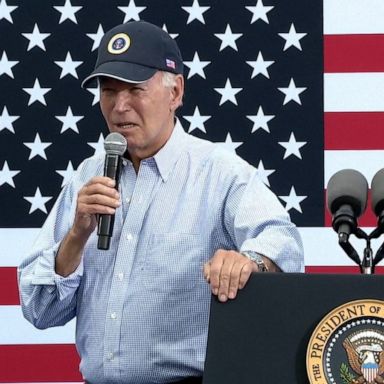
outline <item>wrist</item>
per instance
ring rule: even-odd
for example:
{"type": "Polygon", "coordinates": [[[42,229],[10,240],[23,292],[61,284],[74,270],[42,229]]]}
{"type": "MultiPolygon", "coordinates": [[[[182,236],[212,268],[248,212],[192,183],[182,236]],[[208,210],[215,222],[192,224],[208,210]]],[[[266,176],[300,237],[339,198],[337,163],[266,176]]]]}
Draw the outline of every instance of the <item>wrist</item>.
{"type": "Polygon", "coordinates": [[[255,263],[257,272],[268,272],[269,270],[263,258],[263,256],[258,253],[254,251],[245,251],[241,253],[243,255],[255,263]]]}

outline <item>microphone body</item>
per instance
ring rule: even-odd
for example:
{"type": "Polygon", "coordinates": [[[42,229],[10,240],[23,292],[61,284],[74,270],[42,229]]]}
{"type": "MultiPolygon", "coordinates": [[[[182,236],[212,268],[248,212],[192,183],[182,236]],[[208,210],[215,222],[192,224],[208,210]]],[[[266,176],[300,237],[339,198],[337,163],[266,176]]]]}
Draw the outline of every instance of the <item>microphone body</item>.
{"type": "MultiPolygon", "coordinates": [[[[118,189],[122,165],[122,158],[127,146],[125,138],[120,133],[112,133],[107,136],[104,145],[106,153],[104,168],[104,175],[116,181],[115,187],[117,191],[118,189]]],[[[110,214],[100,214],[98,221],[98,229],[97,233],[98,237],[98,249],[104,250],[108,250],[110,245],[110,241],[113,233],[114,221],[115,216],[110,214]]]]}
{"type": "Polygon", "coordinates": [[[334,214],[332,222],[333,229],[340,234],[344,234],[348,236],[352,233],[357,226],[357,222],[355,217],[354,212],[350,205],[346,204],[342,204],[337,210],[334,214]]]}

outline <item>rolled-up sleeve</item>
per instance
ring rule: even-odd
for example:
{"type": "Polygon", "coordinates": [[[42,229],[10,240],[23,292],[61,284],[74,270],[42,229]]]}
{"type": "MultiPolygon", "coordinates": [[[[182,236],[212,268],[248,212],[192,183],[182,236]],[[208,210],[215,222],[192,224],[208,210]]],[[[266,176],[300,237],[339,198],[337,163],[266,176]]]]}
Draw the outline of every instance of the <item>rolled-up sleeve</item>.
{"type": "Polygon", "coordinates": [[[64,324],[75,316],[76,300],[76,293],[81,281],[83,270],[82,262],[70,276],[64,278],[55,273],[55,258],[61,242],[71,226],[73,214],[73,193],[69,185],[64,188],[54,206],[39,234],[28,256],[20,265],[18,269],[18,281],[21,306],[25,318],[38,328],[45,328],[64,324]]]}
{"type": "Polygon", "coordinates": [[[304,272],[304,265],[303,244],[298,229],[291,221],[288,213],[279,201],[276,195],[261,181],[256,172],[247,171],[239,174],[233,182],[228,194],[226,203],[225,222],[226,227],[239,251],[254,251],[269,258],[285,272],[304,272]]]}

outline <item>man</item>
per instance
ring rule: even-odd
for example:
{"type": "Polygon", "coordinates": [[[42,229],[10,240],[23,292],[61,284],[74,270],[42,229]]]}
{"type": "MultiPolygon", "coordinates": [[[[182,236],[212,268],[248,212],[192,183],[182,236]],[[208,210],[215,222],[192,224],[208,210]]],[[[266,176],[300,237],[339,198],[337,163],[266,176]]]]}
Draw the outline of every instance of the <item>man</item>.
{"type": "Polygon", "coordinates": [[[118,193],[111,179],[102,176],[104,156],[94,156],[84,161],[71,181],[64,187],[29,256],[19,267],[19,285],[24,316],[38,328],[62,325],[77,316],[76,344],[81,358],[80,370],[88,383],[200,383],[204,363],[211,292],[224,302],[235,297],[254,271],[301,271],[303,267],[302,245],[297,230],[275,196],[260,180],[255,169],[238,157],[214,144],[186,134],[175,117],[175,111],[182,103],[184,86],[182,57],[176,44],[166,32],[151,24],[140,21],[120,25],[105,34],[100,44],[95,70],[82,82],[85,87],[96,78],[100,85],[100,106],[110,131],[122,133],[128,143],[118,193]],[[97,250],[96,217],[100,214],[115,214],[115,227],[109,250],[97,250]]]}

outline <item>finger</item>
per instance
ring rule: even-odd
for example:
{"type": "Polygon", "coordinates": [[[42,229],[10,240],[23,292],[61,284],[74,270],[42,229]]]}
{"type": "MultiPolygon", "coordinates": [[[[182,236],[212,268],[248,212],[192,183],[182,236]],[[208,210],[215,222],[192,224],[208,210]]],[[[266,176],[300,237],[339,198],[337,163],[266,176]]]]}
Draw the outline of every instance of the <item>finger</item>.
{"type": "Polygon", "coordinates": [[[79,197],[96,195],[98,194],[116,198],[120,197],[118,192],[115,188],[99,183],[94,183],[96,184],[92,184],[84,186],[79,192],[79,197]]]}
{"type": "Polygon", "coordinates": [[[253,268],[253,264],[254,262],[249,260],[248,262],[244,264],[241,270],[239,281],[239,289],[245,288],[244,287],[248,281],[251,274],[252,274],[253,268]]]}
{"type": "Polygon", "coordinates": [[[233,258],[227,257],[222,265],[221,272],[220,270],[219,289],[218,294],[219,300],[223,302],[227,301],[229,294],[229,289],[231,277],[232,270],[234,263],[233,258]]]}
{"type": "Polygon", "coordinates": [[[210,269],[209,273],[211,289],[214,295],[218,295],[219,291],[220,283],[220,278],[221,270],[224,260],[224,259],[216,254],[215,254],[211,261],[210,265],[210,269]]]}
{"type": "MultiPolygon", "coordinates": [[[[94,205],[105,206],[113,208],[118,208],[121,204],[121,203],[119,199],[116,195],[112,196],[109,196],[101,194],[94,194],[92,195],[84,195],[80,197],[79,198],[79,205],[90,206],[94,205]]],[[[88,212],[87,210],[87,213],[95,213],[93,212],[88,212]]]]}
{"type": "Polygon", "coordinates": [[[112,215],[116,213],[116,208],[111,207],[111,206],[95,204],[91,204],[86,206],[78,212],[80,216],[93,215],[105,214],[112,215]]]}
{"type": "Polygon", "coordinates": [[[210,283],[210,262],[208,262],[204,264],[203,268],[203,272],[204,278],[207,282],[208,283],[210,283]]]}
{"type": "Polygon", "coordinates": [[[240,278],[242,270],[244,266],[244,264],[240,262],[235,262],[235,263],[232,268],[230,279],[229,288],[228,298],[233,299],[236,297],[240,284],[240,278]]]}
{"type": "Polygon", "coordinates": [[[102,184],[110,187],[114,187],[116,183],[115,180],[111,179],[110,177],[102,176],[96,176],[92,178],[85,184],[85,186],[89,186],[95,184],[102,184]]]}
{"type": "MultiPolygon", "coordinates": [[[[110,207],[115,208],[119,206],[119,202],[120,198],[119,194],[114,188],[101,183],[93,182],[86,185],[79,191],[78,198],[78,204],[80,205],[85,204],[86,206],[94,204],[110,206],[110,207]]],[[[97,180],[95,177],[93,181],[97,180]]],[[[108,178],[103,178],[106,179],[108,180],[108,178]]]]}

